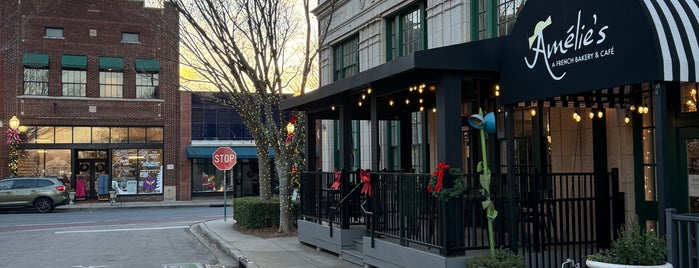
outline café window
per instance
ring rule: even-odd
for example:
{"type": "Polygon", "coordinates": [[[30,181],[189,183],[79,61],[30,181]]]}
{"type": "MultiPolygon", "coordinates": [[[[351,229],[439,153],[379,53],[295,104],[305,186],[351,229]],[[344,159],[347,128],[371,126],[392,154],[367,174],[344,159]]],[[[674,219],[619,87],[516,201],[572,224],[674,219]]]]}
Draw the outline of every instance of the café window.
{"type": "Polygon", "coordinates": [[[690,82],[688,83],[682,83],[680,87],[681,107],[681,112],[697,112],[697,90],[699,83],[690,82]]]}

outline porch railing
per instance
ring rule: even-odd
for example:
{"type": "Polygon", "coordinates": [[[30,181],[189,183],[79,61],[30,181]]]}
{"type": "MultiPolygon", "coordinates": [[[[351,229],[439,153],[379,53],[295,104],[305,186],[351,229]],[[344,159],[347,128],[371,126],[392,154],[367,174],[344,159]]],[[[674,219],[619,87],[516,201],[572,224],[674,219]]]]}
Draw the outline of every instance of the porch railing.
{"type": "Polygon", "coordinates": [[[699,214],[676,214],[677,210],[673,208],[669,208],[665,210],[666,216],[666,239],[668,247],[668,261],[675,267],[699,267],[699,241],[696,236],[699,235],[699,214]]]}
{"type": "MultiPolygon", "coordinates": [[[[514,183],[514,215],[508,215],[510,210],[506,195],[508,183],[505,175],[494,176],[492,180],[492,196],[499,214],[494,223],[495,243],[499,246],[515,248],[527,256],[530,267],[553,267],[568,258],[577,258],[596,251],[599,241],[596,240],[598,232],[604,232],[615,229],[623,222],[623,197],[618,191],[618,174],[615,170],[602,179],[595,179],[594,173],[517,174],[514,183]],[[598,208],[598,204],[605,204],[611,211],[610,215],[620,215],[621,219],[607,216],[604,226],[597,226],[598,208]],[[595,192],[595,181],[604,181],[610,183],[610,193],[597,196],[595,192]],[[510,228],[509,220],[514,220],[515,229],[510,228]],[[510,241],[516,241],[516,245],[510,245],[510,241]]],[[[363,214],[360,207],[363,195],[350,198],[347,225],[366,223],[370,237],[392,240],[399,244],[444,254],[444,228],[450,224],[443,222],[445,210],[450,214],[459,213],[463,220],[463,247],[449,250],[460,250],[483,249],[488,247],[487,219],[481,203],[478,174],[470,174],[463,177],[468,189],[459,201],[461,211],[455,212],[442,205],[426,190],[431,174],[391,172],[372,172],[371,180],[373,191],[366,207],[373,213],[369,216],[363,214]]],[[[305,172],[302,177],[302,219],[322,223],[341,223],[342,219],[332,209],[342,197],[341,193],[328,189],[334,180],[334,172],[305,172]]],[[[360,182],[356,172],[345,172],[342,178],[348,182],[347,189],[351,189],[360,182]]]]}

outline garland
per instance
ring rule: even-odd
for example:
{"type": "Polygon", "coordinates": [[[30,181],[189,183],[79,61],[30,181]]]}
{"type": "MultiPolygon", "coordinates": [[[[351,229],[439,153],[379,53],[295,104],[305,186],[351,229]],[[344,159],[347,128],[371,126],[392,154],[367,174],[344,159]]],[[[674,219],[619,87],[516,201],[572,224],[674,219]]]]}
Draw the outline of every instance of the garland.
{"type": "Polygon", "coordinates": [[[429,182],[427,186],[427,191],[431,193],[434,197],[441,201],[447,201],[452,198],[459,198],[466,190],[466,186],[463,179],[463,175],[459,169],[452,168],[447,164],[443,162],[440,162],[437,167],[437,171],[433,172],[429,182]],[[449,188],[443,188],[443,182],[445,171],[449,173],[454,183],[453,187],[449,188]]]}

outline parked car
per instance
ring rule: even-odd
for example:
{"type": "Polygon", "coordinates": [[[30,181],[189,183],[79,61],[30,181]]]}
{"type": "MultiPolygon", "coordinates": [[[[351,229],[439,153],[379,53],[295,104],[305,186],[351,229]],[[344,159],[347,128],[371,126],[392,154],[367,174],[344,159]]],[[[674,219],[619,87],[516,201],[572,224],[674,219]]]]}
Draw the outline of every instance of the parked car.
{"type": "Polygon", "coordinates": [[[45,176],[41,177],[11,177],[0,181],[0,208],[34,207],[38,211],[42,213],[50,212],[56,207],[62,205],[66,205],[70,203],[70,199],[67,187],[64,184],[58,177],[52,177],[45,176]]]}

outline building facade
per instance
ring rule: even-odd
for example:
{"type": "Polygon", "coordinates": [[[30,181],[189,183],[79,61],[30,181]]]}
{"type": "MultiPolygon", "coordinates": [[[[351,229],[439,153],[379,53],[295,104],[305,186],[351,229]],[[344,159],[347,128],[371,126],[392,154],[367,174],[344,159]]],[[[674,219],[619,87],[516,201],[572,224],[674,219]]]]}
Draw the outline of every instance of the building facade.
{"type": "MultiPolygon", "coordinates": [[[[20,121],[20,158],[18,162],[18,175],[33,174],[59,176],[70,182],[70,188],[76,191],[76,197],[105,200],[106,189],[115,182],[124,200],[188,200],[191,195],[189,178],[182,176],[182,169],[189,165],[183,156],[185,145],[181,138],[188,138],[188,133],[182,134],[179,85],[178,12],[167,3],[162,7],[146,7],[143,1],[8,1],[2,8],[4,13],[17,18],[17,23],[5,25],[1,42],[5,50],[1,51],[2,103],[1,120],[6,128],[8,119],[15,115],[20,121]],[[100,174],[109,174],[109,180],[97,180],[100,174]]],[[[8,148],[4,145],[0,151],[4,163],[8,162],[8,148]]],[[[10,174],[4,167],[0,172],[3,178],[10,174]]]]}
{"type": "Polygon", "coordinates": [[[558,246],[564,244],[573,249],[564,254],[579,257],[610,245],[612,231],[626,218],[637,217],[646,230],[665,232],[665,208],[676,208],[681,212],[696,212],[696,166],[699,122],[696,107],[697,69],[697,31],[696,1],[679,1],[675,3],[630,0],[607,3],[600,1],[426,1],[320,1],[316,10],[321,30],[330,22],[320,47],[320,89],[284,102],[282,108],[306,111],[309,119],[308,134],[308,166],[325,172],[308,172],[302,184],[315,189],[303,190],[302,219],[299,223],[299,240],[331,250],[356,263],[380,267],[463,267],[463,260],[487,246],[483,237],[479,195],[465,194],[459,202],[442,204],[430,198],[425,186],[440,161],[464,171],[469,189],[478,191],[478,165],[483,161],[482,150],[489,150],[488,165],[497,178],[492,183],[497,197],[496,244],[528,254],[528,267],[557,267],[562,261],[558,246]],[[479,132],[465,120],[482,110],[496,114],[497,131],[480,144],[479,132]],[[357,169],[371,170],[372,196],[361,196],[344,188],[366,183],[357,169]],[[323,211],[323,206],[339,207],[339,213],[323,211]],[[341,187],[329,187],[337,177],[341,187]],[[354,200],[337,205],[331,200],[354,200]]]}

